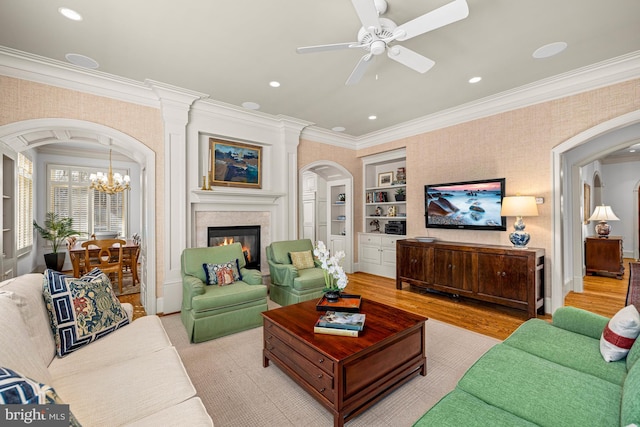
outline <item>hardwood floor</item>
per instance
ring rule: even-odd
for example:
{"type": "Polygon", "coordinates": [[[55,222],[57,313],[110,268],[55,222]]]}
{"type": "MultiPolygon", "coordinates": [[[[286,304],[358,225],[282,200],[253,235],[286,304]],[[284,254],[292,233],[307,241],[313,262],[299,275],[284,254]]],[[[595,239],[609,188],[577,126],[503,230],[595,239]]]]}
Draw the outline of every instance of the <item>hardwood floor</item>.
{"type": "MultiPolygon", "coordinates": [[[[416,313],[470,330],[500,339],[505,339],[527,319],[526,313],[521,311],[486,303],[461,298],[457,300],[447,296],[417,291],[406,286],[401,291],[395,289],[395,280],[364,273],[349,274],[349,284],[346,291],[369,298],[416,313]]],[[[585,276],[584,281],[584,293],[570,292],[565,299],[565,305],[581,308],[610,317],[624,306],[629,278],[628,264],[633,259],[625,259],[625,274],[621,280],[602,276],[585,276]]],[[[538,316],[551,321],[551,315],[538,316]]]]}
{"type": "MultiPolygon", "coordinates": [[[[406,286],[401,290],[395,289],[395,280],[365,273],[349,274],[349,283],[345,291],[382,302],[393,306],[502,340],[506,338],[527,319],[526,313],[517,310],[462,298],[457,300],[447,296],[419,291],[406,286]]],[[[610,317],[624,306],[629,278],[628,263],[635,260],[625,258],[625,275],[620,279],[598,276],[585,276],[584,281],[584,293],[570,292],[565,299],[565,305],[581,308],[610,317]]],[[[134,305],[134,319],[146,315],[140,301],[140,293],[119,297],[122,302],[128,302],[134,305]]],[[[550,315],[539,316],[547,320],[551,319],[550,315]]]]}

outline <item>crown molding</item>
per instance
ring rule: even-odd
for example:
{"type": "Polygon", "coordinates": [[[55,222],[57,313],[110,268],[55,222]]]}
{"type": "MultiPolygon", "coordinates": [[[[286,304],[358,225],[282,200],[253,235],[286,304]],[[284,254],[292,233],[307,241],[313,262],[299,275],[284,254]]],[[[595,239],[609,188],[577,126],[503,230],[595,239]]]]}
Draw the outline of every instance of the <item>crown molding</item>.
{"type": "MultiPolygon", "coordinates": [[[[196,98],[192,108],[210,114],[214,112],[238,119],[242,118],[257,122],[289,121],[297,124],[303,129],[300,138],[355,150],[371,147],[466,122],[576,94],[640,77],[640,50],[625,55],[545,79],[469,103],[396,125],[358,137],[338,133],[316,126],[312,123],[293,118],[252,111],[210,99],[207,95],[172,86],[169,91],[196,98]]],[[[0,46],[0,74],[19,79],[27,80],[156,108],[161,108],[161,101],[156,90],[159,86],[168,89],[168,85],[149,80],[139,82],[95,70],[90,70],[60,61],[0,46]]]]}
{"type": "Polygon", "coordinates": [[[158,98],[151,88],[140,82],[95,70],[88,69],[52,59],[5,47],[0,45],[0,74],[7,76],[91,94],[156,108],[161,106],[158,98]]]}
{"type": "Polygon", "coordinates": [[[537,104],[569,96],[634,79],[640,78],[640,51],[637,51],[545,79],[469,103],[417,119],[386,128],[357,138],[356,148],[361,149],[370,147],[478,119],[537,104]]]}
{"type": "Polygon", "coordinates": [[[342,134],[312,125],[309,125],[302,133],[301,138],[316,142],[322,143],[355,150],[357,148],[358,138],[350,135],[342,134]]]}

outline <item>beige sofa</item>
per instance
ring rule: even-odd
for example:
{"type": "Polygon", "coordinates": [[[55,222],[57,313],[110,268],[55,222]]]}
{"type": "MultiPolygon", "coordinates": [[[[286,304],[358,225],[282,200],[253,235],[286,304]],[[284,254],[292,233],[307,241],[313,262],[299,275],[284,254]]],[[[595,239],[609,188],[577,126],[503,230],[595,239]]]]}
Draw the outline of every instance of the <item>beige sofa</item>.
{"type": "MultiPolygon", "coordinates": [[[[199,398],[195,396],[195,390],[178,354],[172,346],[158,316],[145,316],[61,358],[57,357],[55,344],[42,294],[43,274],[28,274],[0,283],[0,367],[10,369],[41,383],[52,386],[62,401],[67,404],[78,422],[84,426],[213,426],[212,421],[199,398]]],[[[131,321],[133,309],[130,304],[122,304],[131,321]]]]}

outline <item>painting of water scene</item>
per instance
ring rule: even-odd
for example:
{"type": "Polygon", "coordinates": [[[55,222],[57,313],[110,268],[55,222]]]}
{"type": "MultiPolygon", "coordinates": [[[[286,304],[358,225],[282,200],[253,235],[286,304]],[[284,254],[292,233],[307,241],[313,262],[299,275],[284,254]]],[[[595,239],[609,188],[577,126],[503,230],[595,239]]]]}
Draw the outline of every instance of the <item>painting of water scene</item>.
{"type": "Polygon", "coordinates": [[[504,194],[504,179],[489,180],[431,185],[425,185],[426,228],[471,228],[487,230],[506,230],[505,218],[500,215],[502,198],[504,194]]]}
{"type": "Polygon", "coordinates": [[[210,138],[212,185],[225,186],[257,188],[261,188],[261,147],[247,144],[227,141],[221,141],[210,138]]]}

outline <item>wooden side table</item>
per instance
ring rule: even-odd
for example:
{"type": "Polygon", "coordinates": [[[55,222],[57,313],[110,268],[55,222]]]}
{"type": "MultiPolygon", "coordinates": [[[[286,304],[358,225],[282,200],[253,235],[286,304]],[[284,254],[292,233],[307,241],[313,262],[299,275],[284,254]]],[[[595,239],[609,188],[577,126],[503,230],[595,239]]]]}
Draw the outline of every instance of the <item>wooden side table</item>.
{"type": "Polygon", "coordinates": [[[614,275],[621,280],[624,273],[623,250],[623,241],[621,236],[610,236],[607,238],[591,237],[587,237],[585,241],[585,259],[586,273],[591,275],[604,273],[614,275]]]}

